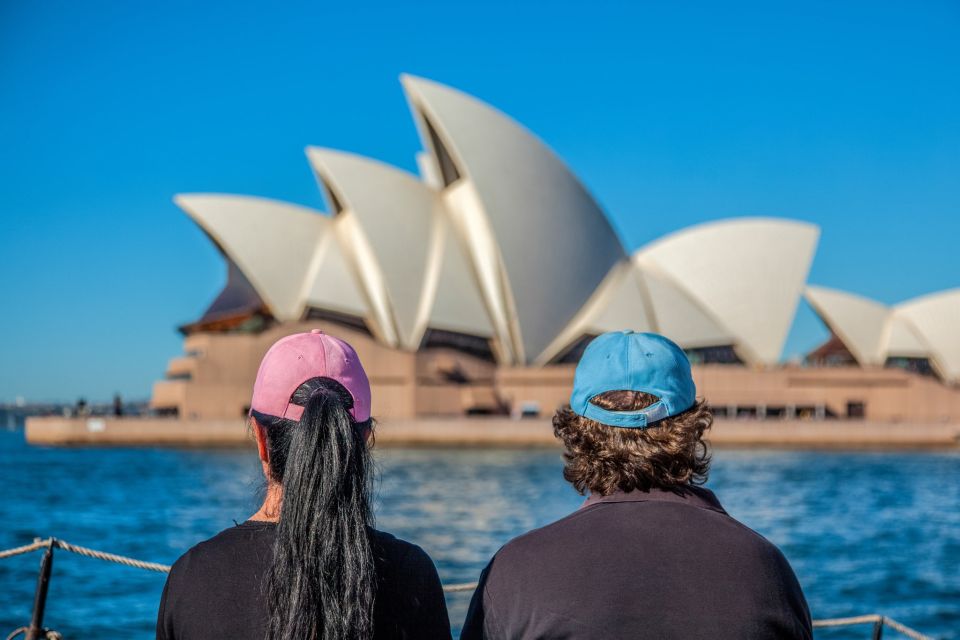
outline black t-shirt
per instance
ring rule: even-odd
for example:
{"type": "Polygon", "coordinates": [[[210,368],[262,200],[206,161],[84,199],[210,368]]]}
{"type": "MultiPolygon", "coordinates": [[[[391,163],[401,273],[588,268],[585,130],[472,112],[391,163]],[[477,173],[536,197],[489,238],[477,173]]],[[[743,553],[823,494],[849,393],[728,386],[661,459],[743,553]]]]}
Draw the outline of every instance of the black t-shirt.
{"type": "Polygon", "coordinates": [[[591,497],[581,509],[565,518],[509,542],[495,556],[482,575],[463,628],[461,640],[550,638],[583,639],[678,639],[809,640],[812,636],[810,616],[801,588],[788,562],[775,546],[728,515],[710,491],[692,487],[677,493],[661,491],[618,493],[605,497],[591,497]]]}
{"type": "MultiPolygon", "coordinates": [[[[262,589],[271,560],[276,527],[273,523],[248,521],[224,531],[192,548],[173,565],[163,592],[158,615],[157,640],[186,640],[220,638],[262,640],[266,634],[267,613],[262,589]]],[[[442,587],[433,562],[421,548],[386,533],[371,530],[377,577],[374,617],[375,639],[449,639],[451,635],[442,587]]]]}

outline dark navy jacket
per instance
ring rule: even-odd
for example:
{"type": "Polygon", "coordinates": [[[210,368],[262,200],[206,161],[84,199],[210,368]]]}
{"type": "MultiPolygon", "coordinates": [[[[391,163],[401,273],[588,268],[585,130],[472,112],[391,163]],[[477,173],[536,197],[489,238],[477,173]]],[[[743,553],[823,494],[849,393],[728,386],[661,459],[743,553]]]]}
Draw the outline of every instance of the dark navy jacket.
{"type": "Polygon", "coordinates": [[[808,639],[813,636],[808,606],[793,571],[780,551],[770,542],[727,515],[711,491],[700,488],[686,488],[680,493],[657,490],[590,497],[581,509],[559,521],[515,539],[503,547],[485,569],[465,621],[461,640],[554,638],[575,639],[808,639]]]}

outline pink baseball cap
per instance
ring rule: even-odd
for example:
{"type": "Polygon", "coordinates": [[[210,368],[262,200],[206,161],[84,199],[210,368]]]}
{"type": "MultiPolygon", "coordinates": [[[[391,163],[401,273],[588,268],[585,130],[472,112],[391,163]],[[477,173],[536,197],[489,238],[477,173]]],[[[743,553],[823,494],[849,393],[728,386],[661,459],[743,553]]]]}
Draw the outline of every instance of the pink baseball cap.
{"type": "Polygon", "coordinates": [[[308,380],[317,377],[326,377],[335,380],[344,386],[353,398],[353,406],[349,411],[356,422],[364,422],[370,418],[371,392],[368,378],[354,349],[346,342],[317,330],[306,333],[299,333],[282,338],[273,344],[262,359],[255,381],[251,403],[251,411],[255,410],[261,413],[296,421],[302,416],[304,407],[291,403],[291,397],[298,387],[308,380]]]}

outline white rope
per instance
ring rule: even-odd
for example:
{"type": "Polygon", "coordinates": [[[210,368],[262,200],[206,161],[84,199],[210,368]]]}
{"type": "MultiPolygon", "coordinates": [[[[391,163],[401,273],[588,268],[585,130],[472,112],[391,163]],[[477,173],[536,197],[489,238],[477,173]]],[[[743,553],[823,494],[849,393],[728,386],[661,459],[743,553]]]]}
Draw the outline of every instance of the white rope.
{"type": "Polygon", "coordinates": [[[881,625],[889,627],[914,640],[934,640],[931,636],[927,636],[900,623],[888,617],[875,614],[869,615],[850,617],[819,620],[813,620],[813,628],[835,627],[855,625],[869,623],[880,623],[881,625]]]}
{"type": "Polygon", "coordinates": [[[855,625],[880,621],[881,616],[875,614],[859,616],[818,620],[813,620],[813,627],[831,627],[855,625]]]}
{"type": "Polygon", "coordinates": [[[934,640],[931,636],[927,636],[900,623],[888,617],[884,617],[883,621],[885,625],[890,627],[902,634],[914,640],[934,640]]]}
{"type": "Polygon", "coordinates": [[[58,539],[54,539],[55,546],[61,549],[84,556],[120,564],[131,567],[164,573],[169,573],[171,566],[163,564],[143,561],[131,558],[74,545],[58,539]]]}
{"type": "Polygon", "coordinates": [[[50,539],[42,540],[38,538],[31,544],[0,551],[0,559],[11,557],[31,552],[41,548],[49,547],[50,539]]]}

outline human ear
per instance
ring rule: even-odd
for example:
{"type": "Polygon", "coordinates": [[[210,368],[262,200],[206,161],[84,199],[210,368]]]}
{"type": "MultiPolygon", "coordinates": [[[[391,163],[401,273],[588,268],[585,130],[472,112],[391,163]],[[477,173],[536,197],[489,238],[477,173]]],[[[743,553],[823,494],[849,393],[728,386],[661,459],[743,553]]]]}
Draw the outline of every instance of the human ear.
{"type": "Polygon", "coordinates": [[[253,430],[257,445],[259,458],[265,465],[269,465],[269,452],[266,441],[266,435],[264,427],[257,422],[255,418],[252,418],[254,428],[253,430]]]}

